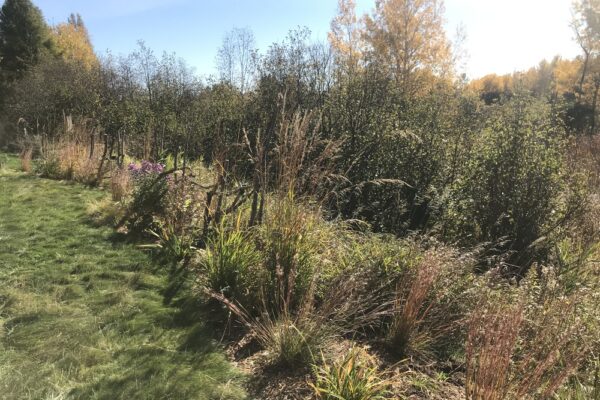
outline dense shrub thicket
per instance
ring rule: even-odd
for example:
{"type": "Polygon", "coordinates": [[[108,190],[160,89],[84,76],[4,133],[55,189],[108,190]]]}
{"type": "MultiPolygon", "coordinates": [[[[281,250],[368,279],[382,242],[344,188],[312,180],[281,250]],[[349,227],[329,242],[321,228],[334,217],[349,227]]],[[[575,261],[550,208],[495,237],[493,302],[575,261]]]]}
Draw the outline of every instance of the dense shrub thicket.
{"type": "MultiPolygon", "coordinates": [[[[393,80],[371,66],[355,73],[350,81],[338,72],[316,77],[330,60],[306,60],[294,50],[297,45],[309,52],[308,38],[303,43],[282,43],[284,62],[295,65],[298,72],[272,71],[263,67],[252,91],[242,93],[229,83],[202,84],[176,59],[167,55],[158,61],[146,47],[126,58],[106,58],[97,69],[76,68],[59,59],[51,59],[32,68],[28,75],[14,86],[13,96],[6,110],[8,121],[20,121],[11,131],[18,135],[13,142],[25,148],[40,142],[48,153],[49,144],[70,137],[90,157],[118,158],[125,147],[129,157],[163,161],[169,153],[179,168],[188,160],[202,159],[206,165],[226,159],[225,168],[235,173],[236,179],[253,180],[252,163],[272,164],[272,168],[260,172],[268,188],[275,184],[274,153],[280,126],[301,110],[314,110],[310,123],[321,143],[312,143],[316,148],[331,145],[326,167],[331,170],[330,179],[318,183],[328,215],[367,221],[373,230],[401,235],[413,232],[440,232],[442,237],[468,246],[484,241],[519,254],[511,259],[520,266],[545,252],[523,255],[523,250],[546,234],[544,226],[560,220],[568,210],[558,204],[572,176],[565,172],[564,156],[568,138],[560,105],[522,93],[503,103],[485,106],[466,92],[462,92],[447,84],[439,85],[423,96],[411,97],[394,89],[393,80]],[[329,87],[318,90],[305,82],[316,78],[330,81],[329,87]]],[[[46,169],[54,168],[58,161],[47,154],[46,169]]],[[[307,157],[319,157],[315,151],[307,157]]],[[[49,169],[45,175],[57,175],[49,169]]]]}

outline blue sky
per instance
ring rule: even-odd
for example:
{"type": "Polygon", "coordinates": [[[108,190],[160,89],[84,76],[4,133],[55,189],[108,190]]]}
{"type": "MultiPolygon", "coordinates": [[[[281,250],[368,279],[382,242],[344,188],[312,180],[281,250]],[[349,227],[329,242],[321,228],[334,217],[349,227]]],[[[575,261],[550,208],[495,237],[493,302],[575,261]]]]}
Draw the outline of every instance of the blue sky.
{"type": "MultiPolygon", "coordinates": [[[[157,53],[175,52],[203,75],[214,73],[215,55],[224,35],[233,27],[249,27],[254,32],[259,49],[264,50],[273,42],[283,39],[289,30],[298,26],[307,26],[313,33],[314,39],[325,40],[331,18],[336,14],[337,0],[32,0],[42,10],[49,23],[54,24],[64,21],[71,12],[80,12],[87,26],[96,51],[102,53],[109,49],[113,54],[127,53],[136,47],[136,42],[141,39],[157,53]]],[[[571,0],[446,0],[447,30],[451,38],[458,24],[463,24],[467,34],[466,49],[469,55],[465,68],[468,75],[473,78],[489,73],[506,73],[531,67],[544,58],[559,54],[569,57],[577,56],[578,50],[569,27],[571,0]]],[[[357,0],[359,15],[374,7],[374,0],[357,0]]]]}

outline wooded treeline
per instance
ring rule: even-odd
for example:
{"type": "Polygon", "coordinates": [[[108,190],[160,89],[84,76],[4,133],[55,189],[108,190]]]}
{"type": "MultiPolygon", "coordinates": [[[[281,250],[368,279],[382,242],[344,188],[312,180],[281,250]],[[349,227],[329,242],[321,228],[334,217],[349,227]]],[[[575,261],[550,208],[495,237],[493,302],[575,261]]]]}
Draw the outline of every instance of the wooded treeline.
{"type": "Polygon", "coordinates": [[[357,17],[352,0],[339,0],[339,14],[332,20],[328,43],[315,42],[307,29],[299,27],[261,53],[256,48],[251,30],[235,28],[226,35],[216,58],[220,76],[201,80],[184,61],[171,54],[156,55],[142,41],[131,55],[96,57],[82,18],[73,14],[66,23],[49,28],[40,12],[29,0],[6,0],[0,14],[0,63],[4,128],[1,144],[13,149],[56,141],[66,137],[86,143],[105,145],[108,158],[123,158],[124,152],[137,159],[160,161],[170,155],[179,163],[200,158],[207,164],[225,161],[240,179],[252,180],[254,158],[248,156],[248,149],[261,149],[261,162],[266,165],[276,146],[280,127],[299,113],[311,112],[310,126],[316,129],[323,144],[336,142],[337,150],[329,166],[339,179],[324,181],[329,195],[324,204],[330,216],[367,221],[373,230],[403,235],[413,232],[430,232],[459,245],[488,244],[495,252],[516,254],[511,262],[522,266],[545,254],[542,239],[561,234],[562,222],[576,215],[582,189],[574,166],[567,162],[567,149],[573,136],[596,133],[598,30],[596,1],[583,0],[575,5],[574,28],[584,52],[577,60],[554,59],[522,74],[504,77],[489,76],[469,83],[456,69],[460,52],[460,36],[453,42],[444,30],[443,2],[430,0],[377,0],[371,14],[357,17]]]}

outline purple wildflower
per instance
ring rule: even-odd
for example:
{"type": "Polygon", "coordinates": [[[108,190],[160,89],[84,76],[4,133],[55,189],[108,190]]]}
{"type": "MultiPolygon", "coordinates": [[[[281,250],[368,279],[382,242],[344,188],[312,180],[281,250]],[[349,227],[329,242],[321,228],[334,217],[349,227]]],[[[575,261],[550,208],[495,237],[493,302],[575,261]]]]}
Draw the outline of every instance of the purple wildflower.
{"type": "Polygon", "coordinates": [[[137,179],[145,176],[152,175],[157,175],[164,172],[165,166],[160,163],[153,163],[147,160],[142,160],[141,165],[135,164],[137,163],[132,163],[128,165],[128,170],[134,179],[137,179]]]}

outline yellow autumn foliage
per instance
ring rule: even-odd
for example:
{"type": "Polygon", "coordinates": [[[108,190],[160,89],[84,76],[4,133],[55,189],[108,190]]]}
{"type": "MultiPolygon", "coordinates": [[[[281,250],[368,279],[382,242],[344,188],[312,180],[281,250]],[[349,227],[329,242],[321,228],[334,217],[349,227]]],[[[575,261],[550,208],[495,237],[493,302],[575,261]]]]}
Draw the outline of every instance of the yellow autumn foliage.
{"type": "Polygon", "coordinates": [[[56,25],[53,29],[53,39],[59,53],[66,61],[73,62],[77,62],[90,69],[98,64],[98,59],[93,49],[87,30],[81,21],[80,17],[71,16],[68,22],[56,25]]]}

